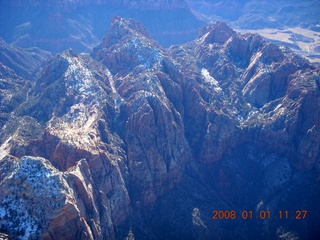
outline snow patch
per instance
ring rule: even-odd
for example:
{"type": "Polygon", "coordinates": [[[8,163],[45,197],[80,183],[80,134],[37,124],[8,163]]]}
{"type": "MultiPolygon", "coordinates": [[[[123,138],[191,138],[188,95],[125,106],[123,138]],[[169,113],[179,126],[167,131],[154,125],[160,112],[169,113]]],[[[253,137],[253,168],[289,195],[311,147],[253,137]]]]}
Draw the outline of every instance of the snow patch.
{"type": "Polygon", "coordinates": [[[106,69],[106,74],[108,77],[110,84],[113,95],[114,101],[114,106],[115,112],[117,115],[120,111],[120,106],[124,100],[123,99],[118,93],[115,87],[115,85],[114,80],[112,75],[108,69],[106,69]]]}
{"type": "Polygon", "coordinates": [[[66,58],[69,63],[68,69],[65,73],[65,85],[67,89],[67,94],[73,92],[77,94],[77,97],[78,101],[82,101],[95,94],[96,94],[97,90],[98,90],[94,84],[93,83],[93,76],[90,70],[87,69],[79,59],[74,57],[66,56],[66,58]]]}
{"type": "Polygon", "coordinates": [[[8,154],[9,150],[8,150],[10,147],[9,142],[12,138],[12,136],[10,136],[0,147],[0,161],[8,154]]]}
{"type": "MultiPolygon", "coordinates": [[[[95,145],[90,137],[88,133],[91,131],[93,126],[97,120],[99,110],[102,106],[102,90],[96,80],[91,71],[86,66],[85,60],[77,57],[66,55],[65,58],[69,64],[64,76],[64,83],[67,90],[66,94],[72,96],[73,100],[72,106],[68,110],[62,117],[58,117],[54,116],[49,122],[47,126],[50,131],[50,133],[58,137],[68,143],[78,148],[87,149],[95,145]]],[[[116,91],[110,73],[108,76],[110,81],[112,92],[116,95],[116,91]]]]}
{"type": "Polygon", "coordinates": [[[23,157],[17,161],[11,174],[5,178],[0,184],[0,187],[7,190],[6,195],[0,202],[0,228],[5,229],[10,234],[16,235],[16,239],[40,239],[42,226],[50,214],[54,211],[60,209],[66,200],[66,196],[70,195],[70,191],[66,182],[62,177],[62,175],[51,165],[49,161],[41,158],[31,157],[23,157]]]}
{"type": "Polygon", "coordinates": [[[205,82],[208,83],[213,86],[215,91],[217,92],[221,92],[222,90],[219,86],[219,84],[217,80],[211,76],[208,70],[204,68],[201,69],[201,74],[205,82]]]}

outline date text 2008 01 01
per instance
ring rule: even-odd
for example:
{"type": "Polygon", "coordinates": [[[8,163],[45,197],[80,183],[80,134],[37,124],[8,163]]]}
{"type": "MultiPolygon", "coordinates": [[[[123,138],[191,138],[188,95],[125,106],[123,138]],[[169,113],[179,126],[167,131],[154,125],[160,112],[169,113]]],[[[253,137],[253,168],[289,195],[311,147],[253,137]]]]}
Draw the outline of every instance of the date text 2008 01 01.
{"type": "Polygon", "coordinates": [[[279,211],[275,214],[271,214],[271,210],[261,210],[259,211],[245,210],[238,212],[234,210],[213,210],[212,213],[212,219],[216,220],[231,219],[231,220],[238,219],[271,219],[275,218],[282,219],[291,219],[302,220],[306,218],[307,216],[307,210],[294,210],[296,211],[282,210],[279,211]]]}

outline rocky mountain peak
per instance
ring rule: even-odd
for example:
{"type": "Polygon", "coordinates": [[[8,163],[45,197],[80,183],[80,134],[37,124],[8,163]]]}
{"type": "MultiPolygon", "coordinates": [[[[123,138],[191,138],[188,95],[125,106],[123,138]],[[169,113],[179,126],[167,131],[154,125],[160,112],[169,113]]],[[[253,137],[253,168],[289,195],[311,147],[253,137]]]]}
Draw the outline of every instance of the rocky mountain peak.
{"type": "Polygon", "coordinates": [[[119,17],[115,17],[106,35],[101,44],[94,48],[91,56],[105,64],[113,74],[119,73],[117,74],[125,75],[129,73],[135,68],[135,73],[149,69],[151,69],[155,64],[159,63],[162,57],[165,53],[163,49],[153,40],[150,38],[148,33],[140,22],[129,19],[124,19],[119,17]]]}
{"type": "Polygon", "coordinates": [[[216,43],[220,43],[218,44],[225,43],[235,32],[235,31],[229,27],[226,23],[222,22],[215,22],[217,23],[207,26],[203,27],[199,32],[199,36],[198,37],[203,39],[205,43],[209,44],[216,43]]]}
{"type": "Polygon", "coordinates": [[[149,34],[145,28],[141,23],[131,19],[124,19],[118,16],[114,17],[108,30],[106,35],[101,44],[100,47],[105,48],[107,48],[119,42],[126,37],[135,36],[139,36],[141,35],[148,38],[150,37],[149,34]]]}

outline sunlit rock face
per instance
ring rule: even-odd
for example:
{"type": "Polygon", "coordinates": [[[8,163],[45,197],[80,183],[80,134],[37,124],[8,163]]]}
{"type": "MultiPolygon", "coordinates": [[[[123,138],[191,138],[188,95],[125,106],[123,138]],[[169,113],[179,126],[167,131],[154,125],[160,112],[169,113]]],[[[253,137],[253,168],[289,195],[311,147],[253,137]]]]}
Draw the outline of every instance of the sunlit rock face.
{"type": "Polygon", "coordinates": [[[296,227],[295,222],[282,220],[276,217],[279,210],[307,209],[310,213],[319,211],[316,202],[320,194],[317,185],[320,170],[319,97],[320,71],[306,60],[294,54],[286,48],[265,42],[259,35],[240,35],[223,23],[216,23],[200,30],[199,37],[194,41],[165,50],[154,41],[141,23],[132,20],[115,17],[100,45],[96,46],[90,56],[69,50],[58,54],[47,62],[32,84],[5,65],[1,65],[1,82],[5,87],[0,103],[8,109],[1,120],[0,173],[0,231],[16,238],[71,239],[188,239],[216,239],[276,238],[284,235],[305,238],[312,238],[317,232],[311,217],[304,220],[304,227],[296,227]],[[276,219],[256,221],[212,221],[212,209],[222,210],[231,209],[240,212],[247,209],[258,215],[260,210],[270,210],[276,219]],[[18,87],[22,89],[20,98],[13,104],[3,96],[18,87]]]}
{"type": "MultiPolygon", "coordinates": [[[[113,224],[121,223],[128,215],[130,211],[130,202],[124,179],[127,174],[127,168],[124,164],[120,167],[118,162],[126,162],[123,149],[124,142],[115,134],[109,133],[107,119],[113,124],[114,106],[113,97],[107,70],[88,58],[75,55],[71,50],[54,57],[44,69],[42,74],[36,81],[33,88],[29,91],[28,100],[19,107],[7,124],[7,131],[12,134],[2,147],[2,151],[6,151],[19,158],[28,155],[45,157],[50,160],[50,166],[60,173],[65,188],[69,189],[67,193],[60,188],[61,198],[67,198],[70,194],[70,200],[62,199],[56,210],[45,209],[51,214],[38,230],[32,233],[47,239],[68,238],[95,239],[104,236],[115,238],[113,224]],[[88,70],[90,64],[96,71],[88,70]],[[67,234],[64,230],[65,226],[69,229],[67,234]],[[103,117],[105,113],[109,118],[103,117]],[[54,213],[59,210],[59,214],[54,213]]],[[[3,225],[10,229],[11,234],[20,234],[19,230],[13,229],[9,226],[3,225]]],[[[33,216],[34,224],[40,224],[41,219],[33,216]]],[[[45,204],[38,203],[39,210],[46,208],[45,204]]],[[[48,185],[47,179],[43,178],[43,182],[39,185],[48,185]]],[[[21,165],[22,171],[28,165],[21,165]]]]}
{"type": "Polygon", "coordinates": [[[63,174],[53,167],[47,159],[26,156],[18,160],[14,159],[6,159],[1,162],[2,169],[10,169],[12,172],[3,173],[1,177],[1,190],[3,191],[1,195],[1,224],[3,229],[12,229],[12,233],[22,239],[32,239],[36,238],[55,239],[59,237],[63,237],[70,239],[78,236],[82,239],[93,239],[92,234],[85,220],[81,219],[80,210],[76,204],[76,198],[72,189],[68,184],[63,174]],[[44,229],[50,231],[42,236],[44,229]],[[64,228],[71,230],[59,233],[59,231],[63,231],[64,228]],[[77,232],[69,231],[77,228],[77,232]]]}

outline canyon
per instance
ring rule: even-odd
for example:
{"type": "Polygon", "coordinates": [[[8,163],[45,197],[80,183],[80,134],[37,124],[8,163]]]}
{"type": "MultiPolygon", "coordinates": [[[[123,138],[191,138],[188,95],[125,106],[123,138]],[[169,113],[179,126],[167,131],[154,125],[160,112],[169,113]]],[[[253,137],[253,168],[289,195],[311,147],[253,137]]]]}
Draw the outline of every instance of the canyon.
{"type": "Polygon", "coordinates": [[[285,46],[267,42],[259,34],[240,34],[221,21],[202,27],[194,41],[165,48],[155,41],[141,22],[120,17],[113,17],[109,29],[100,43],[88,54],[69,49],[51,56],[48,52],[35,48],[27,50],[1,41],[2,51],[0,70],[1,97],[0,174],[0,231],[16,239],[255,239],[314,239],[319,236],[318,225],[320,209],[318,205],[320,172],[320,69],[285,46]],[[254,213],[254,219],[213,219],[213,210],[241,212],[248,209],[254,213]],[[294,212],[307,209],[309,215],[304,219],[279,219],[278,211],[294,212]],[[256,219],[261,211],[270,211],[272,218],[256,219]]]}
{"type": "Polygon", "coordinates": [[[191,41],[197,36],[198,28],[204,25],[203,21],[197,19],[192,13],[187,4],[184,0],[131,1],[119,0],[62,0],[56,1],[30,0],[12,1],[4,0],[0,2],[0,36],[7,42],[22,48],[37,47],[55,54],[66,50],[71,47],[74,51],[90,53],[104,36],[112,20],[113,16],[117,15],[126,18],[132,18],[143,23],[147,28],[153,38],[163,46],[168,47],[173,44],[179,44],[191,41]]]}

